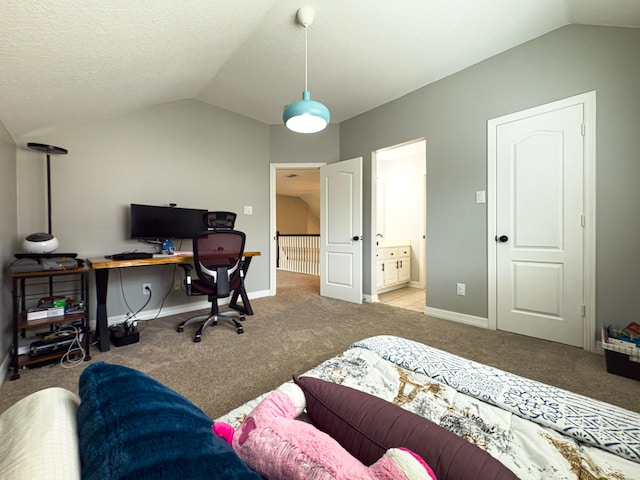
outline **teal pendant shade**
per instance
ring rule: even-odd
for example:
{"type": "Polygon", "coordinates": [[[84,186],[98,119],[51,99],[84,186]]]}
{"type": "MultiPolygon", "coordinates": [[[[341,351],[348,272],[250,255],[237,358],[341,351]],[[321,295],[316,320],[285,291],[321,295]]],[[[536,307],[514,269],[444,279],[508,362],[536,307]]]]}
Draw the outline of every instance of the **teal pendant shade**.
{"type": "Polygon", "coordinates": [[[310,99],[310,91],[305,90],[302,95],[302,100],[297,101],[287,105],[283,113],[283,121],[289,130],[299,133],[315,133],[324,129],[330,121],[330,112],[324,104],[310,99]]]}
{"type": "Polygon", "coordinates": [[[283,113],[283,121],[288,129],[295,132],[305,134],[318,132],[326,128],[330,120],[330,114],[328,108],[323,104],[319,102],[311,100],[308,88],[308,67],[307,62],[308,58],[307,39],[308,28],[313,21],[314,13],[312,7],[302,7],[297,12],[297,20],[305,29],[305,85],[301,100],[292,103],[286,106],[283,113]]]}

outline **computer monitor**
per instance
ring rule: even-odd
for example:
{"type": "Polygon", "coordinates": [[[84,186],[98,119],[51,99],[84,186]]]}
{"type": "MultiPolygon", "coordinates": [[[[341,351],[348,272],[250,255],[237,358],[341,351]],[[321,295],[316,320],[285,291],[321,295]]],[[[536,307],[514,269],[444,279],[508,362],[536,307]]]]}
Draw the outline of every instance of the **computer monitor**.
{"type": "Polygon", "coordinates": [[[208,229],[204,218],[208,210],[185,208],[131,204],[130,213],[130,238],[151,241],[163,241],[169,239],[193,238],[197,233],[208,229]]]}

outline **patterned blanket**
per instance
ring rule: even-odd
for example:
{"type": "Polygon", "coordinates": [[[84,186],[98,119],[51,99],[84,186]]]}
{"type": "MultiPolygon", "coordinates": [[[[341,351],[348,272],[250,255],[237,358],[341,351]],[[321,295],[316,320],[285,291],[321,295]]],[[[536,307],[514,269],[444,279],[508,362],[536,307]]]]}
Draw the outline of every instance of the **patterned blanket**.
{"type": "Polygon", "coordinates": [[[414,372],[420,373],[454,388],[460,392],[496,406],[521,417],[551,428],[565,435],[606,450],[635,462],[640,462],[640,415],[630,411],[577,394],[506,372],[410,340],[386,336],[378,336],[355,343],[354,346],[366,348],[376,353],[385,359],[414,372]]]}
{"type": "MultiPolygon", "coordinates": [[[[402,338],[379,335],[356,343],[349,349],[303,374],[355,388],[383,398],[424,417],[465,438],[491,454],[523,479],[599,479],[640,480],[640,415],[617,407],[505,372],[402,338]]],[[[218,419],[237,426],[268,392],[218,419]]]]}

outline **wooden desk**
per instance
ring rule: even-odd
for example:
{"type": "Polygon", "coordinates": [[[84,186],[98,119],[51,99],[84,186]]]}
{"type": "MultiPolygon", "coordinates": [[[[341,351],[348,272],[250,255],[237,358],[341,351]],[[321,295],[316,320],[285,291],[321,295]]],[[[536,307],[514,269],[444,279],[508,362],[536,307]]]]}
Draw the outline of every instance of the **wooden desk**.
{"type": "MultiPolygon", "coordinates": [[[[98,347],[101,352],[110,350],[110,344],[108,327],[107,302],[108,277],[110,269],[173,264],[193,262],[193,253],[182,253],[174,255],[159,255],[152,258],[127,260],[114,260],[104,257],[95,257],[86,259],[95,271],[97,305],[96,318],[96,337],[98,341],[98,347]]],[[[233,291],[229,307],[248,315],[254,315],[244,287],[233,291]],[[236,303],[240,295],[242,302],[242,307],[236,303]]],[[[246,276],[252,257],[261,255],[260,251],[244,252],[244,272],[246,276]]]]}

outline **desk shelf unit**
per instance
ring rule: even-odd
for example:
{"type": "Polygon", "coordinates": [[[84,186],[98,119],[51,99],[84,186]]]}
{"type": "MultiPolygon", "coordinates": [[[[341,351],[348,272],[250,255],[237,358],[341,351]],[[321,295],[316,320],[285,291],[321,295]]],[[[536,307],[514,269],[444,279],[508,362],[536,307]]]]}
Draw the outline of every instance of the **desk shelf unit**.
{"type": "MultiPolygon", "coordinates": [[[[20,379],[19,368],[51,363],[67,354],[67,348],[33,357],[28,353],[19,353],[20,338],[27,338],[28,333],[34,329],[43,330],[48,327],[51,332],[58,326],[63,326],[67,324],[80,324],[78,335],[82,335],[82,346],[85,352],[85,361],[90,360],[90,345],[91,341],[89,324],[88,291],[90,268],[83,266],[73,270],[61,270],[12,273],[13,325],[13,339],[11,353],[11,366],[13,371],[10,380],[20,379]],[[67,314],[27,320],[27,309],[34,307],[41,297],[64,296],[84,303],[84,310],[67,314]]],[[[68,355],[81,354],[80,348],[73,348],[68,355]]]]}

